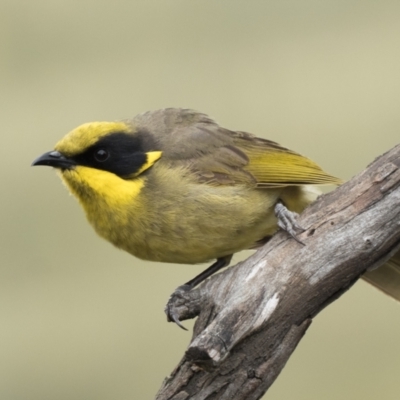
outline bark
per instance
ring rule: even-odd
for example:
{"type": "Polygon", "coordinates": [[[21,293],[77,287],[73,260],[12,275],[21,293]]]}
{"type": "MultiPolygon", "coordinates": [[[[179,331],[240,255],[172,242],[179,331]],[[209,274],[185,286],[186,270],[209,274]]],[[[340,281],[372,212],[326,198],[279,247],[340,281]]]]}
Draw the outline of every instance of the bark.
{"type": "Polygon", "coordinates": [[[182,320],[198,316],[194,329],[192,340],[181,362],[165,381],[156,397],[157,400],[216,399],[223,400],[260,399],[277,377],[309,326],[314,316],[349,289],[364,273],[384,263],[400,248],[400,144],[377,159],[364,171],[329,194],[321,196],[299,217],[299,224],[307,230],[297,237],[306,245],[301,245],[283,232],[279,232],[267,244],[248,259],[211,278],[198,288],[184,295],[179,302],[179,313],[182,320]]]}

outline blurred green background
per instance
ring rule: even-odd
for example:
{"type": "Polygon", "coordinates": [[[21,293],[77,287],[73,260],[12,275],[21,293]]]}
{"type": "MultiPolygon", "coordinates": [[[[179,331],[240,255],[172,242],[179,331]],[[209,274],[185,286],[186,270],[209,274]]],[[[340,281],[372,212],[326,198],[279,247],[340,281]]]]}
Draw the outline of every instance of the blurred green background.
{"type": "MultiPolygon", "coordinates": [[[[126,1],[64,0],[0,1],[1,134],[0,283],[0,398],[6,400],[120,400],[153,398],[163,380],[180,360],[191,335],[166,322],[163,307],[173,289],[199,272],[204,266],[179,266],[138,261],[95,236],[74,199],[68,195],[55,173],[47,168],[29,168],[33,159],[51,148],[66,133],[82,122],[125,118],[146,110],[172,106],[193,108],[209,114],[227,128],[244,130],[269,138],[311,157],[331,173],[346,179],[361,171],[368,163],[400,141],[400,1],[311,0],[265,1],[126,1]]],[[[400,387],[400,306],[366,284],[362,281],[317,317],[275,384],[265,396],[269,399],[399,399],[400,387]]],[[[236,257],[236,261],[249,255],[244,252],[236,257]]]]}

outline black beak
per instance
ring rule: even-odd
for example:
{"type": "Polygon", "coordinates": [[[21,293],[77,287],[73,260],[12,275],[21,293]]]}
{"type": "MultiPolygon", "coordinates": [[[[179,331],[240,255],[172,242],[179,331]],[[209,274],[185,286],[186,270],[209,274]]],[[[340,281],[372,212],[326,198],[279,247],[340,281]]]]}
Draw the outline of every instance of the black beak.
{"type": "Polygon", "coordinates": [[[75,161],[72,160],[67,158],[57,151],[51,151],[44,154],[33,161],[32,166],[42,165],[55,167],[56,168],[66,169],[70,169],[74,167],[76,165],[75,161]]]}

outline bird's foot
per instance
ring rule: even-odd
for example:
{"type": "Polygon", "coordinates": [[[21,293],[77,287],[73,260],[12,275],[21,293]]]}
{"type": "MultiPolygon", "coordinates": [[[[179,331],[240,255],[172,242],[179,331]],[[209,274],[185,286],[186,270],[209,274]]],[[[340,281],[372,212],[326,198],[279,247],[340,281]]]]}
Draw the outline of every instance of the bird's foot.
{"type": "Polygon", "coordinates": [[[286,206],[280,202],[278,202],[275,207],[275,214],[278,220],[278,226],[289,234],[300,244],[304,245],[304,243],[297,238],[297,232],[302,232],[306,230],[298,224],[297,219],[300,214],[288,210],[286,206]]]}
{"type": "Polygon", "coordinates": [[[175,322],[181,329],[188,330],[180,322],[179,317],[178,308],[184,305],[190,300],[190,296],[187,295],[193,287],[189,285],[185,284],[180,286],[174,291],[170,297],[164,310],[167,316],[167,322],[175,322]]]}

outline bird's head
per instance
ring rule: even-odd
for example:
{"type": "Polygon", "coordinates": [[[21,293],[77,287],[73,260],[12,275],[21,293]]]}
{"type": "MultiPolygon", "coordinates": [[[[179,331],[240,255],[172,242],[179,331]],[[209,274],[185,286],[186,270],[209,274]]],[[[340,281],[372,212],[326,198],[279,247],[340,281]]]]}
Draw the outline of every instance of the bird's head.
{"type": "Polygon", "coordinates": [[[53,151],[45,153],[33,162],[33,166],[42,165],[51,166],[59,170],[61,177],[73,194],[81,199],[91,194],[109,195],[118,192],[123,193],[122,187],[127,187],[126,183],[132,181],[153,165],[161,156],[161,151],[157,150],[153,137],[149,132],[137,129],[134,125],[128,122],[94,122],[84,124],[71,131],[57,143],[53,151]]]}
{"type": "Polygon", "coordinates": [[[124,122],[93,122],[84,124],[71,131],[57,143],[53,151],[47,152],[35,160],[32,165],[42,165],[51,166],[59,169],[63,172],[76,169],[78,167],[86,167],[110,172],[124,179],[136,177],[161,157],[161,151],[154,151],[154,145],[149,134],[145,132],[135,130],[134,126],[124,122]]]}

